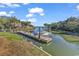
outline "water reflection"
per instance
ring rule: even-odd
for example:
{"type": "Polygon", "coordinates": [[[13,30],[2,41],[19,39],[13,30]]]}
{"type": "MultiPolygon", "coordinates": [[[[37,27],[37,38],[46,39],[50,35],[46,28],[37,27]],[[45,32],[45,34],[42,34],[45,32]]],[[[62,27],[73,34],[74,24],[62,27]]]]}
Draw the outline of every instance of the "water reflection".
{"type": "Polygon", "coordinates": [[[59,35],[49,33],[50,36],[51,34],[52,38],[52,42],[51,42],[47,44],[40,43],[32,39],[27,38],[25,36],[25,38],[29,40],[27,41],[30,41],[34,44],[38,46],[43,48],[43,50],[44,50],[51,54],[52,55],[59,55],[57,56],[62,55],[60,56],[64,55],[66,56],[70,55],[68,56],[72,55],[70,56],[75,55],[73,56],[78,55],[79,55],[79,44],[77,43],[71,43],[64,40],[64,38],[59,35]]]}

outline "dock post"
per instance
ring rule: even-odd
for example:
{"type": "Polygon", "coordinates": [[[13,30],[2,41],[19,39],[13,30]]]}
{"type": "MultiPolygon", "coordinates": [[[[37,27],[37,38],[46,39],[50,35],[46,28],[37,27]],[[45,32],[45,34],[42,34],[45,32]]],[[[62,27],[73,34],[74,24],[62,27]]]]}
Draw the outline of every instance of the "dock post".
{"type": "Polygon", "coordinates": [[[39,32],[38,37],[40,40],[40,34],[41,36],[40,32],[41,28],[40,30],[41,27],[37,27],[39,28],[39,32]]]}

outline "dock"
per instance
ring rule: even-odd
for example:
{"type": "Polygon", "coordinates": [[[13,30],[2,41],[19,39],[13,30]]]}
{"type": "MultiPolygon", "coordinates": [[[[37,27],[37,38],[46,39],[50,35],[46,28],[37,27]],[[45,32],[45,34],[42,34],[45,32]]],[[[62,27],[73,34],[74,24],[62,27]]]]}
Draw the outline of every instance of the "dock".
{"type": "Polygon", "coordinates": [[[41,42],[48,43],[52,41],[52,38],[47,35],[40,35],[40,39],[39,40],[38,35],[34,35],[36,36],[32,35],[28,34],[29,33],[21,32],[17,32],[17,33],[28,37],[38,41],[41,42]]]}

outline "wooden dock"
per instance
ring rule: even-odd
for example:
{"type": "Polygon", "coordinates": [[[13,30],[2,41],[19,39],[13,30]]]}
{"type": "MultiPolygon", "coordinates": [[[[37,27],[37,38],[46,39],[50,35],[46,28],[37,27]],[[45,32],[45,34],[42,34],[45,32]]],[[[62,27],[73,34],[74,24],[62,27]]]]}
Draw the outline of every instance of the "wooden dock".
{"type": "MultiPolygon", "coordinates": [[[[38,40],[44,41],[48,43],[52,41],[52,38],[48,36],[42,35],[40,35],[40,39],[38,40]]],[[[38,34],[37,36],[34,37],[38,38],[38,34]]]]}
{"type": "Polygon", "coordinates": [[[39,40],[38,35],[34,35],[36,36],[32,35],[28,34],[29,33],[21,32],[16,32],[25,36],[29,36],[28,37],[41,42],[48,43],[52,41],[52,38],[47,35],[40,35],[40,39],[39,40]]]}

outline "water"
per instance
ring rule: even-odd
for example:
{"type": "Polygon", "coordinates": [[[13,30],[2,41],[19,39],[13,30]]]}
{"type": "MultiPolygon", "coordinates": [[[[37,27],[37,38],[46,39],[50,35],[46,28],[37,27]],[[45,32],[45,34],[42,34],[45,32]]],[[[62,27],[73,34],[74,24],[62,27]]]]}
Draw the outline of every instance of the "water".
{"type": "Polygon", "coordinates": [[[52,42],[48,43],[49,44],[40,43],[36,41],[35,41],[32,39],[27,38],[25,37],[27,41],[31,41],[31,42],[39,47],[42,47],[43,49],[44,50],[50,54],[52,55],[59,56],[79,56],[79,43],[71,43],[67,41],[65,41],[65,40],[62,36],[54,34],[49,33],[50,36],[51,34],[52,38],[52,42]]]}
{"type": "Polygon", "coordinates": [[[52,55],[59,56],[78,56],[79,54],[79,44],[77,43],[71,43],[64,40],[64,38],[59,35],[54,34],[56,35],[52,34],[52,42],[48,43],[49,44],[40,43],[32,39],[31,39],[24,37],[27,41],[31,41],[31,42],[39,47],[42,47],[43,49],[44,50],[52,55]]]}
{"type": "Polygon", "coordinates": [[[50,45],[50,43],[46,46],[47,45],[43,46],[45,51],[46,51],[53,55],[59,55],[57,56],[62,55],[66,55],[64,56],[73,55],[79,55],[79,49],[78,48],[79,46],[75,45],[77,44],[73,44],[64,40],[61,36],[57,35],[51,35],[53,36],[52,39],[52,43],[50,45]],[[46,47],[46,48],[45,49],[45,47],[46,47]]]}

